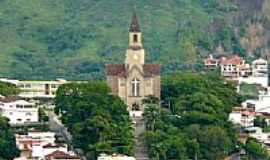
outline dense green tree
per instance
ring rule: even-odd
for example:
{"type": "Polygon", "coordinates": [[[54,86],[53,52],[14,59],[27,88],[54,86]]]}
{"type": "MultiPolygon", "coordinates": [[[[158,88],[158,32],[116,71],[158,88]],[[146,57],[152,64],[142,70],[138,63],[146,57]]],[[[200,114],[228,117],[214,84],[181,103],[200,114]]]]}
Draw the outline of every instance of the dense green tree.
{"type": "Polygon", "coordinates": [[[232,124],[228,122],[228,115],[231,111],[233,106],[237,104],[237,97],[235,85],[226,81],[215,74],[203,75],[191,73],[183,73],[179,74],[176,74],[165,77],[162,82],[162,101],[165,103],[153,103],[150,97],[147,101],[144,115],[146,122],[146,127],[147,131],[145,135],[146,144],[149,150],[149,154],[151,158],[160,160],[175,159],[183,160],[190,159],[199,160],[197,159],[217,160],[221,160],[235,150],[236,142],[236,132],[232,124]]]}
{"type": "Polygon", "coordinates": [[[248,141],[246,143],[245,148],[249,156],[253,158],[254,159],[265,159],[269,158],[269,157],[266,147],[265,147],[255,139],[248,139],[248,141]]]}
{"type": "Polygon", "coordinates": [[[8,125],[8,120],[5,118],[0,116],[0,159],[7,160],[11,160],[17,156],[19,156],[19,152],[20,153],[16,146],[15,138],[14,134],[11,129],[9,123],[8,125]]]}
{"type": "Polygon", "coordinates": [[[14,85],[10,83],[0,82],[0,95],[4,96],[15,95],[19,93],[19,89],[14,85]]]}
{"type": "Polygon", "coordinates": [[[49,118],[44,109],[45,108],[39,108],[38,111],[39,118],[39,122],[45,122],[49,121],[49,118]]]}
{"type": "Polygon", "coordinates": [[[133,142],[132,128],[127,109],[127,107],[121,99],[110,94],[110,90],[106,84],[102,82],[95,81],[91,82],[78,84],[74,83],[63,85],[58,89],[56,99],[56,112],[61,113],[62,121],[66,125],[73,136],[73,142],[74,146],[83,149],[88,158],[94,160],[101,152],[110,153],[115,153],[132,154],[133,142]]]}
{"type": "Polygon", "coordinates": [[[260,127],[263,128],[267,127],[267,124],[266,119],[260,116],[257,116],[254,120],[254,126],[260,127]]]}
{"type": "MultiPolygon", "coordinates": [[[[8,160],[12,160],[14,157],[19,156],[19,151],[16,146],[15,137],[13,132],[8,122],[8,119],[4,117],[0,116],[0,159],[8,160]]],[[[17,94],[19,91],[19,90],[16,86],[9,83],[0,82],[0,95],[4,96],[8,96],[17,94]]]]}

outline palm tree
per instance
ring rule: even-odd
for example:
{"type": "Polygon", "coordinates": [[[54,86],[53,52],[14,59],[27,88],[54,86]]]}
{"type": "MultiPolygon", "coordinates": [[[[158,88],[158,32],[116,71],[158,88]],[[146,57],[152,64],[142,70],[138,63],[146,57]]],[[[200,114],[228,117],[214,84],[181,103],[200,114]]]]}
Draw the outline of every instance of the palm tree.
{"type": "Polygon", "coordinates": [[[155,125],[159,118],[160,112],[159,99],[153,96],[151,96],[147,97],[147,98],[143,100],[143,104],[145,105],[145,109],[143,114],[144,120],[146,124],[146,129],[152,131],[156,130],[155,129],[155,125]]]}

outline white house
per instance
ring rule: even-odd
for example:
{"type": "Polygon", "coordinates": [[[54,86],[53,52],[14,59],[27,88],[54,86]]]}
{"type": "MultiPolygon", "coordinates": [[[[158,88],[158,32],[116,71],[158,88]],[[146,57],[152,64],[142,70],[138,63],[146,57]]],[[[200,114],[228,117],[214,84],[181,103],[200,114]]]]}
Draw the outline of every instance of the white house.
{"type": "Polygon", "coordinates": [[[237,56],[232,56],[230,57],[222,57],[220,61],[221,75],[225,76],[223,77],[232,78],[237,78],[237,77],[241,76],[241,69],[246,67],[245,62],[241,57],[237,56]]]}
{"type": "Polygon", "coordinates": [[[22,91],[19,95],[20,97],[27,98],[54,98],[56,94],[56,92],[60,85],[68,83],[67,81],[62,79],[59,79],[55,81],[19,81],[17,84],[17,85],[22,91]]]}
{"type": "Polygon", "coordinates": [[[67,145],[63,144],[56,144],[50,143],[45,145],[39,144],[33,145],[32,150],[32,157],[39,157],[39,159],[42,159],[47,155],[51,154],[56,151],[60,151],[66,153],[68,153],[68,149],[67,145]]]}
{"type": "Polygon", "coordinates": [[[25,135],[17,134],[15,135],[16,139],[16,144],[19,150],[32,150],[33,146],[37,145],[41,145],[52,144],[55,142],[55,133],[53,132],[46,132],[32,131],[30,132],[29,132],[25,135]]]}
{"type": "Polygon", "coordinates": [[[59,144],[55,143],[55,133],[53,132],[46,132],[33,131],[29,132],[25,135],[16,134],[16,144],[19,150],[21,150],[21,157],[17,159],[24,159],[45,160],[50,160],[59,159],[63,160],[68,159],[79,160],[80,158],[73,152],[68,150],[68,146],[65,144],[59,144]]]}
{"type": "Polygon", "coordinates": [[[269,87],[268,86],[268,78],[267,76],[263,77],[259,77],[250,76],[246,77],[238,77],[237,79],[239,83],[240,84],[244,83],[249,84],[255,84],[260,85],[265,88],[269,87]]]}
{"type": "Polygon", "coordinates": [[[242,103],[242,106],[246,108],[252,108],[256,111],[254,112],[265,113],[270,113],[270,94],[268,93],[266,94],[260,94],[258,98],[259,99],[252,100],[248,100],[242,103]]]}
{"type": "Polygon", "coordinates": [[[10,120],[9,123],[12,124],[22,124],[28,122],[38,122],[38,107],[33,103],[28,102],[24,100],[22,100],[18,97],[12,96],[14,97],[8,97],[0,98],[0,114],[5,117],[6,117],[10,120]]]}
{"type": "Polygon", "coordinates": [[[232,123],[240,125],[242,127],[253,127],[254,125],[254,121],[256,114],[255,112],[248,111],[244,111],[236,112],[238,111],[233,111],[233,112],[229,114],[229,119],[232,123]]]}
{"type": "Polygon", "coordinates": [[[100,155],[97,160],[137,160],[133,157],[132,157],[120,154],[114,154],[110,155],[104,154],[100,154],[100,155]]]}
{"type": "Polygon", "coordinates": [[[268,77],[268,64],[267,60],[265,60],[261,58],[260,59],[254,60],[252,63],[252,75],[255,77],[268,77]]]}
{"type": "Polygon", "coordinates": [[[16,144],[17,148],[21,151],[21,154],[20,159],[32,157],[32,154],[37,147],[35,146],[41,146],[55,142],[55,133],[51,132],[46,132],[32,131],[25,134],[17,134],[15,135],[16,139],[16,144]]]}
{"type": "Polygon", "coordinates": [[[252,63],[251,72],[252,70],[252,75],[248,76],[242,76],[238,78],[239,84],[243,83],[252,84],[256,84],[260,85],[265,88],[269,87],[268,86],[268,65],[267,61],[261,58],[260,59],[254,60],[252,63]]]}

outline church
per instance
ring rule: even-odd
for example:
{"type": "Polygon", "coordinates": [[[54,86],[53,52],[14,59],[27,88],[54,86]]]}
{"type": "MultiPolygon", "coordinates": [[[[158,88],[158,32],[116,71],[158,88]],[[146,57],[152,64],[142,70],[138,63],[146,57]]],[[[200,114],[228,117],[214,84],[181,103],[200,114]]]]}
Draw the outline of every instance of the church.
{"type": "Polygon", "coordinates": [[[107,82],[111,89],[113,94],[119,96],[128,106],[128,110],[131,116],[141,116],[144,110],[144,106],[141,101],[148,96],[154,96],[160,98],[160,64],[149,64],[145,63],[145,53],[142,42],[142,34],[141,30],[136,13],[134,11],[132,18],[129,31],[129,45],[125,57],[125,64],[110,64],[106,65],[107,82]]]}

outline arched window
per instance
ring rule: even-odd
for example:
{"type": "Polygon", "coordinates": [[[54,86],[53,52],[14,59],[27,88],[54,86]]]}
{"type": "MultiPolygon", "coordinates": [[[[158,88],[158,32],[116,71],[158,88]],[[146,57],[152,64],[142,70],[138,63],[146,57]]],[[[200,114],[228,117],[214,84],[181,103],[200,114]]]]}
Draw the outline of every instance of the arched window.
{"type": "Polygon", "coordinates": [[[133,36],[133,42],[137,43],[138,41],[138,36],[139,35],[135,34],[133,36]]]}
{"type": "Polygon", "coordinates": [[[134,78],[131,82],[132,92],[131,90],[132,94],[131,92],[132,96],[133,96],[137,97],[140,96],[140,80],[139,80],[135,78],[135,80],[134,78]]]}

